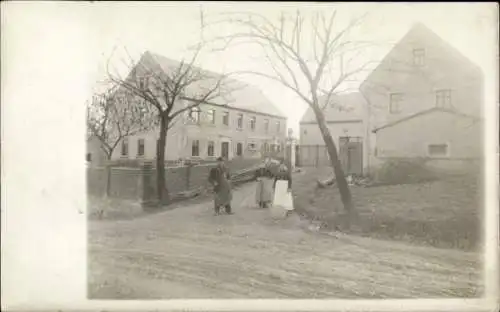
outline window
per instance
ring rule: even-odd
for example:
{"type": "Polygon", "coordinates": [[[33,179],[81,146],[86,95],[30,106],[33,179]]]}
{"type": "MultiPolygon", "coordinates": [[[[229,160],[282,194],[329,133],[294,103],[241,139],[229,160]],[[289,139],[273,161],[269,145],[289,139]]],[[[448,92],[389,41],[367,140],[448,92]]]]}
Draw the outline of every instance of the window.
{"type": "Polygon", "coordinates": [[[237,147],[236,152],[237,156],[242,156],[243,151],[242,150],[242,143],[237,143],[237,147]]]}
{"type": "Polygon", "coordinates": [[[399,113],[401,110],[401,108],[403,100],[403,94],[401,93],[393,93],[391,94],[390,95],[390,105],[389,107],[390,113],[399,113]]]}
{"type": "Polygon", "coordinates": [[[440,90],[436,91],[436,107],[446,108],[450,108],[452,106],[451,99],[451,90],[440,90]]]}
{"type": "Polygon", "coordinates": [[[240,129],[244,128],[243,127],[243,114],[238,114],[237,124],[237,128],[240,129]]]}
{"type": "Polygon", "coordinates": [[[279,134],[280,130],[280,123],[278,120],[276,123],[276,132],[278,132],[279,134]]]}
{"type": "Polygon", "coordinates": [[[144,156],[145,147],[145,143],[144,139],[139,139],[138,142],[137,152],[137,156],[144,156]]]}
{"type": "Polygon", "coordinates": [[[416,66],[420,67],[425,65],[425,49],[419,48],[417,49],[413,49],[413,62],[414,66],[416,66]]]}
{"type": "Polygon", "coordinates": [[[256,117],[251,117],[250,122],[250,128],[253,132],[255,130],[256,124],[256,117]]]}
{"type": "Polygon", "coordinates": [[[428,147],[428,155],[432,157],[447,156],[448,154],[448,145],[446,144],[429,144],[428,147]]]}
{"type": "Polygon", "coordinates": [[[281,151],[281,145],[280,144],[276,144],[276,151],[279,152],[281,151]]]}
{"type": "Polygon", "coordinates": [[[265,119],[264,122],[264,129],[266,133],[268,132],[269,128],[269,119],[265,119]]]}
{"type": "Polygon", "coordinates": [[[141,88],[141,90],[145,89],[146,84],[145,77],[139,77],[138,80],[138,84],[140,90],[141,88]]]}
{"type": "Polygon", "coordinates": [[[123,139],[121,147],[121,155],[124,156],[128,156],[128,139],[124,138],[126,139],[123,139]]]}
{"type": "Polygon", "coordinates": [[[213,109],[211,109],[207,111],[207,118],[209,123],[214,124],[215,124],[215,110],[213,109]]]}
{"type": "Polygon", "coordinates": [[[200,115],[200,109],[198,107],[194,107],[190,109],[189,116],[190,121],[194,123],[199,123],[200,115]]]}
{"type": "Polygon", "coordinates": [[[266,141],[263,145],[263,148],[264,152],[269,152],[269,145],[266,141]]]}
{"type": "Polygon", "coordinates": [[[92,154],[91,153],[87,153],[86,156],[86,160],[87,162],[91,162],[92,160],[92,154]]]}
{"type": "Polygon", "coordinates": [[[193,140],[192,143],[192,156],[197,156],[195,157],[199,156],[199,140],[193,140]]]}
{"type": "Polygon", "coordinates": [[[229,112],[224,112],[223,115],[223,119],[222,121],[224,125],[229,125],[229,112]]]}
{"type": "Polygon", "coordinates": [[[214,143],[213,141],[209,141],[208,143],[207,154],[208,156],[213,157],[215,155],[214,150],[214,143]]]}

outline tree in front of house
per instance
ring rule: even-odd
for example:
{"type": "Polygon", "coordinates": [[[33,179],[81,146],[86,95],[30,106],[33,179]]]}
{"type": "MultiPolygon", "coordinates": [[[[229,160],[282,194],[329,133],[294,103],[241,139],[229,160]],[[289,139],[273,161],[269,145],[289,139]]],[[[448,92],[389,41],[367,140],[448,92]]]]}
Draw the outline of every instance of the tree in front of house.
{"type": "Polygon", "coordinates": [[[199,44],[195,47],[193,56],[189,60],[174,61],[146,51],[137,63],[129,56],[129,74],[125,79],[107,69],[110,80],[118,87],[133,95],[136,105],[154,113],[158,131],[158,137],[156,155],[157,183],[156,187],[159,204],[169,201],[169,194],[166,188],[165,173],[165,148],[167,143],[168,131],[175,125],[179,118],[186,114],[191,118],[198,118],[200,104],[207,103],[213,103],[224,99],[224,95],[229,92],[227,76],[206,71],[194,65],[204,44],[199,44]]]}
{"type": "Polygon", "coordinates": [[[87,136],[98,140],[99,145],[107,160],[106,168],[107,174],[107,180],[105,194],[109,197],[110,185],[110,161],[115,150],[119,143],[129,136],[149,130],[154,123],[151,113],[146,110],[142,107],[135,105],[131,94],[126,92],[118,92],[117,87],[112,87],[101,93],[94,94],[91,101],[87,102],[86,107],[87,112],[86,116],[87,136]]]}
{"type": "Polygon", "coordinates": [[[280,17],[274,20],[262,14],[252,12],[232,13],[215,16],[207,24],[217,27],[224,24],[229,30],[229,34],[212,38],[211,42],[215,45],[214,50],[225,50],[236,45],[253,45],[260,49],[263,58],[267,63],[269,71],[240,71],[233,74],[250,74],[277,82],[294,93],[308,105],[314,113],[323,139],[327,148],[331,164],[334,171],[344,208],[349,213],[354,212],[352,197],[339,160],[337,148],[328,128],[323,111],[324,107],[321,98],[325,98],[325,104],[328,105],[333,95],[339,93],[343,84],[354,78],[356,74],[369,70],[368,66],[374,62],[365,60],[360,56],[371,43],[353,40],[349,35],[366,21],[366,14],[354,18],[349,22],[343,24],[339,22],[341,15],[338,10],[334,10],[302,14],[299,10],[293,13],[281,13],[280,17]]]}

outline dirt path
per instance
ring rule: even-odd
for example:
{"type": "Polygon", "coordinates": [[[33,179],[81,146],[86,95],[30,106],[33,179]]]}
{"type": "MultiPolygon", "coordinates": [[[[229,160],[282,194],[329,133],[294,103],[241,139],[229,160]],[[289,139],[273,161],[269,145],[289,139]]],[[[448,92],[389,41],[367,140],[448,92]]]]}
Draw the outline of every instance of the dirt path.
{"type": "Polygon", "coordinates": [[[348,236],[334,237],[309,231],[307,222],[301,220],[295,215],[286,220],[272,221],[267,210],[257,209],[253,203],[254,184],[248,184],[236,191],[233,202],[236,215],[216,217],[212,215],[211,203],[199,203],[133,220],[121,221],[89,221],[89,297],[96,299],[242,298],[390,298],[476,296],[481,290],[478,285],[481,278],[479,255],[457,251],[409,246],[403,244],[348,236]]]}

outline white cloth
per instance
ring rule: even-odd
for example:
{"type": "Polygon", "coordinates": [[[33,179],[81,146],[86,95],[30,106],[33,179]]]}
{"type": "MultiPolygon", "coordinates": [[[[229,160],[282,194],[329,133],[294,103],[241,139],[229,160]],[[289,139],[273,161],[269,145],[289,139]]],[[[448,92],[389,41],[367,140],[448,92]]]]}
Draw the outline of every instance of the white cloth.
{"type": "Polygon", "coordinates": [[[271,213],[274,218],[280,218],[285,217],[287,211],[291,211],[294,210],[293,203],[292,194],[288,192],[288,181],[282,180],[278,180],[276,184],[273,203],[271,209],[271,213]]]}

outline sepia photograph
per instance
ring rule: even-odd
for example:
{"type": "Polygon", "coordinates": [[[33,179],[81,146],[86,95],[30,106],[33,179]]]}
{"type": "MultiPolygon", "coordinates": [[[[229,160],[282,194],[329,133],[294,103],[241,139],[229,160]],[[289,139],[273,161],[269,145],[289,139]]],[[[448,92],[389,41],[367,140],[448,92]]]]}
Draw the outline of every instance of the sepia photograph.
{"type": "Polygon", "coordinates": [[[486,3],[424,3],[188,2],[116,2],[87,2],[69,7],[82,13],[86,37],[73,37],[89,43],[81,53],[90,59],[85,65],[84,100],[68,99],[81,116],[66,124],[82,122],[81,136],[60,137],[62,144],[80,145],[82,175],[66,185],[84,190],[82,200],[77,200],[84,241],[81,253],[84,301],[227,299],[324,299],[347,300],[386,299],[487,299],[498,308],[498,167],[491,167],[491,158],[498,166],[498,70],[489,59],[498,60],[498,41],[498,8],[486,3]]]}

